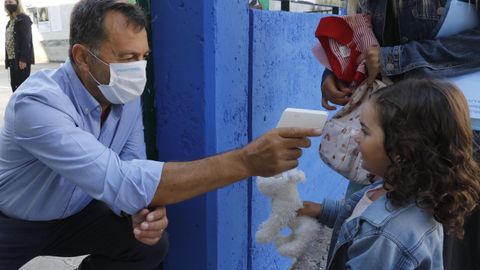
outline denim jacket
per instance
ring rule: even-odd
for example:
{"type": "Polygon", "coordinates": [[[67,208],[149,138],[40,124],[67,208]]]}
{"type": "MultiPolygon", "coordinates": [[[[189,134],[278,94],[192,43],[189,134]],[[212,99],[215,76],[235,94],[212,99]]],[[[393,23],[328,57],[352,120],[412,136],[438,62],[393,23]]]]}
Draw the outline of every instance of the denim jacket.
{"type": "Polygon", "coordinates": [[[344,222],[351,214],[355,206],[366,191],[384,182],[377,182],[353,194],[347,202],[324,200],[322,214],[318,218],[319,222],[334,228],[332,236],[327,269],[357,269],[361,270],[368,269],[384,270],[425,269],[443,269],[442,251],[443,247],[443,229],[440,223],[434,220],[432,213],[423,210],[416,206],[414,201],[403,207],[396,208],[389,204],[385,195],[375,201],[359,216],[347,222],[344,222]]]}
{"type": "MultiPolygon", "coordinates": [[[[414,76],[425,75],[429,76],[448,77],[456,76],[480,70],[480,27],[468,30],[453,36],[437,38],[436,37],[449,10],[452,0],[431,0],[427,6],[422,4],[423,0],[403,0],[398,16],[399,33],[401,38],[398,45],[381,47],[382,74],[389,76],[399,75],[414,76]]],[[[372,15],[372,28],[380,44],[382,44],[386,17],[387,0],[359,0],[359,11],[372,15]]],[[[329,73],[327,70],[324,76],[329,73]]]]}

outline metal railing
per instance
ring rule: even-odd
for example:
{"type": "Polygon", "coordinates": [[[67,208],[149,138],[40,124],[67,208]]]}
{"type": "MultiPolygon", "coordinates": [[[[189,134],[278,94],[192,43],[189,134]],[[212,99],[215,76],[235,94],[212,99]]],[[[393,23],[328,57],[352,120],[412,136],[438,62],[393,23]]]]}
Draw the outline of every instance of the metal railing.
{"type": "MultiPolygon", "coordinates": [[[[305,12],[313,12],[328,13],[339,14],[339,10],[346,7],[346,0],[270,0],[276,2],[280,2],[280,10],[285,11],[298,11],[295,7],[296,7],[303,5],[314,7],[312,10],[304,11],[305,12]],[[291,4],[295,4],[294,8],[291,10],[291,4]]],[[[258,0],[250,0],[248,5],[252,8],[258,8],[262,9],[262,6],[258,0]]],[[[276,7],[278,11],[278,4],[276,7]]]]}

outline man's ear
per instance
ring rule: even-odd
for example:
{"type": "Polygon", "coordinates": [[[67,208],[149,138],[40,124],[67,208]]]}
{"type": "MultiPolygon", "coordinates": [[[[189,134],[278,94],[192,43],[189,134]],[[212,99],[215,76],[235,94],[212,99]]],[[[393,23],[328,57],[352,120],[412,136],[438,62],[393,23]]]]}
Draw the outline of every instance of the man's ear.
{"type": "Polygon", "coordinates": [[[88,64],[90,60],[89,54],[86,47],[84,45],[80,44],[76,44],[72,46],[72,54],[73,60],[79,71],[83,73],[87,73],[89,72],[89,68],[88,64]]]}

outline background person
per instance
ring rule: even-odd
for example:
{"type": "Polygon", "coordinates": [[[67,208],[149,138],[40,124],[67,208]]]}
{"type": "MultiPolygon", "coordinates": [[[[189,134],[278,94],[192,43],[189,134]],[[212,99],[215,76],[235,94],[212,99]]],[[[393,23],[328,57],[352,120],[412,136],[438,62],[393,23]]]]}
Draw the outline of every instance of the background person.
{"type": "Polygon", "coordinates": [[[34,64],[34,55],[32,39],[32,33],[31,28],[32,22],[28,15],[25,14],[20,0],[5,0],[5,9],[7,12],[10,19],[6,26],[5,59],[5,67],[10,69],[10,82],[13,93],[18,87],[22,83],[27,79],[31,71],[31,65],[34,64]]]}

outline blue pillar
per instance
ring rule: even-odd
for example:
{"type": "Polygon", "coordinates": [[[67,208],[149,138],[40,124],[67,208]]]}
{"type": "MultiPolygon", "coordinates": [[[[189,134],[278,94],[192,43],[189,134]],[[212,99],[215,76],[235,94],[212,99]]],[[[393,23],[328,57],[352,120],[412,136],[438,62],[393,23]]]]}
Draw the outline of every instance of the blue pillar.
{"type": "MultiPolygon", "coordinates": [[[[247,1],[184,1],[170,0],[168,1],[152,1],[152,25],[155,68],[155,88],[157,92],[156,106],[157,110],[157,138],[159,159],[165,161],[191,160],[244,145],[248,139],[247,123],[248,41],[248,16],[247,1]]],[[[165,263],[165,269],[247,269],[248,259],[248,203],[248,183],[245,181],[168,208],[171,249],[165,263]]]]}
{"type": "MultiPolygon", "coordinates": [[[[211,117],[206,110],[206,100],[212,98],[212,93],[205,86],[205,58],[203,53],[204,33],[204,28],[202,23],[204,6],[203,1],[152,1],[151,17],[152,21],[152,43],[155,60],[155,79],[157,118],[157,140],[159,160],[166,161],[181,161],[197,159],[212,151],[209,147],[216,137],[207,136],[208,130],[206,119],[211,117]]],[[[213,193],[168,207],[167,212],[169,219],[169,231],[171,242],[171,248],[164,265],[164,269],[207,269],[208,248],[207,237],[209,230],[214,230],[216,222],[212,220],[207,220],[208,204],[211,197],[216,197],[213,193]]]]}

